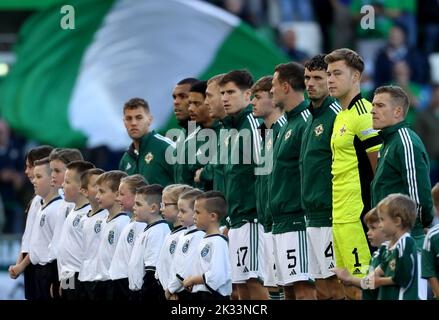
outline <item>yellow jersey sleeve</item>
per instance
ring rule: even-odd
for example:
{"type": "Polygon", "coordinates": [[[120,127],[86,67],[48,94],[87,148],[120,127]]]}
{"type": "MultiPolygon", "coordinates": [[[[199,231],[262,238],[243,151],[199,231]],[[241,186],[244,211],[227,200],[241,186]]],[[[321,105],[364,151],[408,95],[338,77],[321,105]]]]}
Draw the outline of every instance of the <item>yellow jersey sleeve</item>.
{"type": "Polygon", "coordinates": [[[363,145],[364,150],[368,153],[378,151],[381,147],[382,141],[378,134],[377,130],[373,129],[372,121],[372,117],[371,113],[372,107],[371,103],[365,99],[361,99],[355,104],[354,108],[356,108],[359,117],[356,117],[356,121],[354,129],[356,136],[359,138],[363,145]]]}

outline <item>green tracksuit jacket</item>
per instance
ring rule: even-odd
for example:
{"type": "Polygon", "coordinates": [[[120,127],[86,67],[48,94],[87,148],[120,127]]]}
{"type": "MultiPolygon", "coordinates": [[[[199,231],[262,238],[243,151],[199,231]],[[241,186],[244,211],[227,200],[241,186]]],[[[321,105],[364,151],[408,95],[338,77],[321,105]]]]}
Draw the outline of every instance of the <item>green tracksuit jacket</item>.
{"type": "Polygon", "coordinates": [[[139,174],[143,175],[147,180],[149,184],[159,184],[165,187],[170,184],[174,183],[173,178],[173,166],[167,162],[165,158],[166,150],[170,149],[167,153],[172,154],[175,148],[175,143],[169,139],[160,135],[154,131],[151,132],[142,137],[138,154],[137,154],[132,143],[129,148],[123,155],[119,164],[119,169],[126,172],[128,175],[139,174]]]}
{"type": "Polygon", "coordinates": [[[299,166],[299,158],[303,134],[309,121],[312,116],[308,109],[309,103],[306,99],[292,110],[286,113],[287,120],[287,124],[282,127],[276,140],[274,147],[273,162],[273,171],[269,177],[268,186],[268,196],[270,204],[270,210],[273,220],[273,234],[277,234],[295,231],[305,230],[305,213],[301,206],[301,188],[299,166]]]}
{"type": "Polygon", "coordinates": [[[227,139],[225,143],[228,149],[228,163],[224,165],[225,195],[228,205],[228,212],[230,220],[230,228],[238,228],[247,222],[253,222],[257,220],[255,189],[255,176],[254,174],[256,165],[255,154],[259,155],[260,142],[261,138],[257,130],[260,124],[258,120],[252,115],[252,107],[250,105],[239,113],[231,117],[232,124],[231,127],[237,130],[240,134],[238,135],[232,135],[227,139]],[[247,141],[240,135],[245,133],[247,136],[247,141]]]}
{"type": "Polygon", "coordinates": [[[394,193],[400,193],[408,195],[417,203],[417,218],[415,226],[412,230],[411,235],[416,241],[419,248],[422,248],[422,244],[424,237],[423,227],[428,227],[432,221],[433,217],[433,209],[431,193],[431,184],[429,176],[430,169],[429,164],[429,158],[425,148],[422,142],[415,132],[411,130],[405,121],[384,129],[379,132],[384,142],[379,152],[378,163],[375,175],[371,185],[371,204],[373,208],[384,198],[388,195],[394,193]]]}
{"type": "Polygon", "coordinates": [[[309,110],[313,116],[308,122],[303,138],[299,163],[300,167],[302,200],[302,206],[306,213],[306,224],[310,227],[328,227],[332,226],[332,176],[331,172],[332,158],[332,153],[330,143],[335,119],[341,108],[333,97],[328,96],[319,108],[314,108],[310,105],[309,110]]]}

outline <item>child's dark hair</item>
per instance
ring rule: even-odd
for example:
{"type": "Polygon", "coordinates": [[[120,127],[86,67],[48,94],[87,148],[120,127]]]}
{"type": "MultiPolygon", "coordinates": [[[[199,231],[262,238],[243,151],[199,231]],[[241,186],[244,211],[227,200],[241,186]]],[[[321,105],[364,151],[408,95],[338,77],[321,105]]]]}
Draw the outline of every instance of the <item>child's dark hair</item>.
{"type": "Polygon", "coordinates": [[[48,145],[43,145],[33,148],[27,153],[25,157],[27,160],[30,166],[34,166],[35,161],[48,157],[53,149],[53,147],[48,145]]]}
{"type": "Polygon", "coordinates": [[[152,184],[150,185],[142,186],[136,189],[136,195],[142,195],[147,203],[151,206],[156,203],[158,210],[158,214],[160,211],[160,205],[162,201],[162,197],[163,189],[164,189],[161,185],[157,184],[152,184]]]}
{"type": "Polygon", "coordinates": [[[398,217],[401,219],[401,224],[403,228],[410,230],[412,229],[415,223],[417,214],[416,211],[416,205],[414,201],[408,196],[400,193],[394,193],[396,194],[391,194],[379,202],[377,207],[380,215],[384,208],[384,210],[393,220],[398,217]]]}
{"type": "Polygon", "coordinates": [[[90,179],[93,175],[98,175],[98,176],[102,175],[105,171],[99,168],[95,168],[87,170],[81,174],[80,178],[81,184],[81,188],[86,189],[87,189],[90,179]]]}
{"type": "Polygon", "coordinates": [[[378,211],[376,207],[374,207],[366,213],[363,219],[364,223],[370,225],[374,224],[375,223],[379,223],[379,220],[378,211]]]}
{"type": "Polygon", "coordinates": [[[208,191],[199,195],[195,198],[195,202],[196,201],[204,200],[203,205],[207,212],[212,213],[216,213],[218,217],[218,222],[222,220],[227,214],[227,203],[223,194],[223,193],[216,191],[208,191]]]}
{"type": "Polygon", "coordinates": [[[193,189],[185,192],[180,195],[178,200],[188,200],[189,202],[189,206],[193,211],[194,207],[195,198],[203,193],[201,190],[197,189],[193,189]]]}
{"type": "Polygon", "coordinates": [[[91,164],[93,163],[87,161],[77,160],[78,161],[73,161],[68,164],[67,164],[66,168],[69,170],[75,170],[80,180],[81,175],[88,170],[95,168],[94,164],[91,164]]]}
{"type": "Polygon", "coordinates": [[[34,166],[40,166],[45,165],[46,167],[46,169],[49,175],[50,175],[51,170],[50,169],[50,161],[49,157],[46,157],[39,160],[37,160],[34,162],[34,166]]]}

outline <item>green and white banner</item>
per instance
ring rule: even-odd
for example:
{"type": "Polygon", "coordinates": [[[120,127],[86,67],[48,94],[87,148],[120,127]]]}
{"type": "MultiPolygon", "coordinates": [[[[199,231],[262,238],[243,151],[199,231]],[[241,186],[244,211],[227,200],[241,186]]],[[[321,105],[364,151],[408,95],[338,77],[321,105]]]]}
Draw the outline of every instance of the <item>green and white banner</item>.
{"type": "Polygon", "coordinates": [[[63,29],[60,22],[67,13],[60,13],[65,1],[53,0],[51,5],[42,9],[26,21],[20,32],[16,53],[16,61],[7,77],[0,84],[0,115],[8,121],[12,127],[30,138],[57,146],[81,146],[86,144],[90,147],[106,145],[113,149],[123,149],[130,143],[122,121],[123,103],[133,97],[141,97],[149,102],[154,119],[153,128],[164,130],[175,125],[171,93],[174,86],[181,78],[192,77],[207,79],[216,74],[239,68],[248,68],[256,78],[273,73],[274,65],[286,61],[285,56],[272,44],[258,36],[256,32],[236,17],[223,10],[202,1],[190,0],[73,0],[68,3],[74,10],[73,14],[74,29],[63,29]]]}

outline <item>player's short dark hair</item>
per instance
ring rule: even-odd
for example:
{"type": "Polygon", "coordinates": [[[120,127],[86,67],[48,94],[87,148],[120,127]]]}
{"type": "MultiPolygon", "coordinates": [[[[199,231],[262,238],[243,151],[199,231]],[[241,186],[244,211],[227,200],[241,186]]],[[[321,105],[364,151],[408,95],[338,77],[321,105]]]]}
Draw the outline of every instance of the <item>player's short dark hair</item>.
{"type": "Polygon", "coordinates": [[[261,91],[266,92],[270,92],[270,91],[272,87],[272,81],[273,77],[271,76],[264,76],[257,80],[251,88],[252,94],[254,94],[257,92],[261,91]]]}
{"type": "Polygon", "coordinates": [[[195,83],[191,86],[190,92],[200,93],[201,94],[205,97],[206,96],[207,82],[205,81],[199,81],[195,83]]]}
{"type": "Polygon", "coordinates": [[[74,148],[55,148],[57,149],[53,149],[49,156],[50,161],[58,160],[62,162],[66,165],[71,162],[73,161],[80,160],[84,160],[83,156],[79,150],[74,148]]]}
{"type": "Polygon", "coordinates": [[[393,85],[387,85],[385,86],[381,86],[377,88],[374,92],[374,95],[386,93],[390,95],[392,102],[394,106],[401,106],[403,109],[404,115],[405,117],[407,113],[409,108],[409,104],[410,104],[408,96],[404,90],[401,87],[393,85]]]}
{"type": "Polygon", "coordinates": [[[244,70],[234,70],[229,72],[223,76],[219,83],[220,86],[223,86],[230,82],[232,82],[241,90],[247,90],[251,88],[253,84],[253,78],[251,74],[248,70],[242,69],[244,70]]]}
{"type": "Polygon", "coordinates": [[[183,85],[187,84],[191,85],[195,83],[200,81],[201,80],[191,77],[187,77],[189,78],[185,78],[181,80],[176,84],[179,85],[183,85]]]}
{"type": "Polygon", "coordinates": [[[122,178],[120,184],[125,183],[132,194],[135,194],[137,189],[148,184],[147,180],[142,175],[138,174],[133,174],[135,175],[132,175],[122,178]]]}
{"type": "Polygon", "coordinates": [[[364,70],[364,62],[361,56],[356,52],[350,49],[346,48],[340,48],[342,49],[337,49],[326,55],[325,60],[326,63],[329,64],[339,61],[344,61],[347,66],[352,68],[358,71],[362,74],[364,70]]]}
{"type": "Polygon", "coordinates": [[[103,185],[105,182],[109,188],[110,188],[112,192],[117,192],[121,179],[127,176],[128,175],[124,172],[119,170],[113,170],[104,173],[100,175],[96,182],[97,185],[103,185]]]}
{"type": "Polygon", "coordinates": [[[325,61],[325,54],[318,54],[305,62],[304,67],[306,69],[310,71],[325,71],[326,73],[327,68],[327,64],[325,61]]]}
{"type": "Polygon", "coordinates": [[[151,206],[156,203],[158,210],[159,213],[160,211],[160,205],[162,201],[163,186],[162,186],[158,184],[152,184],[150,185],[142,186],[136,189],[136,195],[142,195],[147,203],[151,206]]]}
{"type": "Polygon", "coordinates": [[[77,161],[73,161],[66,165],[66,167],[67,169],[76,171],[77,175],[79,178],[80,181],[80,176],[86,171],[95,168],[95,165],[90,162],[81,160],[75,160],[77,161]]]}
{"type": "Polygon", "coordinates": [[[149,104],[144,99],[135,97],[131,99],[124,104],[123,110],[124,114],[126,110],[134,110],[138,108],[142,108],[144,109],[146,113],[150,113],[150,111],[149,104]]]}
{"type": "Polygon", "coordinates": [[[218,74],[214,76],[213,76],[207,81],[207,85],[210,85],[212,83],[219,83],[224,76],[226,74],[224,73],[220,74],[218,74]]]}
{"type": "Polygon", "coordinates": [[[197,196],[203,193],[204,192],[198,189],[192,189],[194,190],[190,190],[183,193],[179,196],[179,200],[189,200],[189,208],[190,206],[193,211],[194,207],[194,203],[197,196]]]}
{"type": "Polygon", "coordinates": [[[434,206],[437,208],[439,207],[439,183],[438,181],[432,189],[432,197],[434,206]]]}
{"type": "Polygon", "coordinates": [[[218,217],[217,222],[221,221],[227,214],[227,203],[225,198],[222,192],[214,191],[208,191],[198,195],[195,199],[195,201],[203,200],[203,206],[207,212],[212,213],[216,213],[218,217]]]}
{"type": "Polygon", "coordinates": [[[416,205],[414,201],[408,196],[400,193],[395,193],[389,195],[380,201],[377,206],[379,214],[384,210],[393,219],[400,217],[403,228],[410,230],[412,229],[415,223],[417,214],[416,211],[416,205]]]}
{"type": "Polygon", "coordinates": [[[376,207],[374,207],[366,213],[363,219],[364,223],[367,224],[371,225],[375,223],[378,223],[379,221],[378,211],[376,207]]]}
{"type": "Polygon", "coordinates": [[[81,188],[86,189],[87,189],[90,179],[93,175],[98,175],[98,176],[102,175],[105,171],[99,168],[93,168],[88,170],[87,170],[81,174],[80,178],[81,184],[81,188]]]}
{"type": "Polygon", "coordinates": [[[306,88],[304,82],[304,67],[300,64],[296,62],[291,62],[287,63],[280,64],[275,67],[275,72],[278,72],[278,78],[279,82],[284,83],[282,82],[287,82],[293,90],[298,91],[304,91],[306,88]]]}
{"type": "Polygon", "coordinates": [[[48,145],[42,145],[31,149],[26,155],[25,157],[27,160],[30,166],[34,166],[35,161],[48,157],[53,149],[53,147],[48,145]]]}

